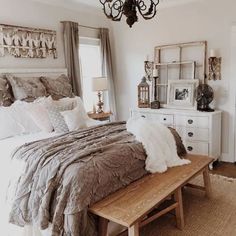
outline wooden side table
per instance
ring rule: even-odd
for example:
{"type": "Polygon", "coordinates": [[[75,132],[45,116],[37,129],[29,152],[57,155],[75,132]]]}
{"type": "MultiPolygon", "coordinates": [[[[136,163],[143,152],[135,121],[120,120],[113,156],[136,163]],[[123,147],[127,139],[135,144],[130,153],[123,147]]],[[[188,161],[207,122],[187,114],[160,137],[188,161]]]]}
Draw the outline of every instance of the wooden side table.
{"type": "Polygon", "coordinates": [[[88,115],[89,117],[95,120],[104,121],[108,120],[109,122],[111,121],[110,118],[112,114],[111,112],[94,113],[89,112],[88,115]]]}

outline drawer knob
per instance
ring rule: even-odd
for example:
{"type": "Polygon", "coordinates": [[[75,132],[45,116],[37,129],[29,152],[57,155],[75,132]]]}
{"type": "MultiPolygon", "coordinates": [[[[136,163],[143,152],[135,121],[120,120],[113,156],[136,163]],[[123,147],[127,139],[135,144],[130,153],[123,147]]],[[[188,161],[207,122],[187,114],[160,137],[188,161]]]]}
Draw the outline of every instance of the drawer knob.
{"type": "Polygon", "coordinates": [[[192,150],[193,152],[193,147],[189,146],[188,145],[187,150],[191,152],[192,150]]]}
{"type": "Polygon", "coordinates": [[[188,124],[193,124],[193,120],[191,119],[189,119],[188,122],[188,124]]]}
{"type": "Polygon", "coordinates": [[[165,121],[168,119],[166,118],[162,119],[165,121]]]}
{"type": "Polygon", "coordinates": [[[140,116],[143,118],[146,118],[146,116],[144,115],[140,116]]]}
{"type": "Polygon", "coordinates": [[[194,133],[193,135],[193,132],[189,132],[188,135],[189,137],[193,137],[194,133]]]}

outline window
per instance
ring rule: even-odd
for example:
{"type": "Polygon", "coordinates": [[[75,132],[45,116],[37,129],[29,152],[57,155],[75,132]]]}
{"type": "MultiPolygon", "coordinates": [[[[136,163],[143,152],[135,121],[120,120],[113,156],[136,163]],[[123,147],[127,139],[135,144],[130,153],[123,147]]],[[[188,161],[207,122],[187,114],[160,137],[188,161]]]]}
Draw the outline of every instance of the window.
{"type": "Polygon", "coordinates": [[[85,108],[88,112],[93,110],[93,106],[96,104],[97,100],[97,95],[92,91],[92,87],[91,83],[93,77],[100,77],[102,73],[101,68],[101,58],[100,45],[100,41],[99,39],[87,38],[82,38],[81,36],[80,41],[80,52],[81,74],[82,80],[83,100],[85,108]]]}

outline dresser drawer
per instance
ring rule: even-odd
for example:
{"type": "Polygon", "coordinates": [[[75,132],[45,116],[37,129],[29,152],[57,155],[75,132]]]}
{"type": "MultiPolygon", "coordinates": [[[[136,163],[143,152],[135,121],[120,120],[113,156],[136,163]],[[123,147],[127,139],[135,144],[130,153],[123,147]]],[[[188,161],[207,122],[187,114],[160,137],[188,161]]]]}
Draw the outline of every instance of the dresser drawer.
{"type": "Polygon", "coordinates": [[[172,126],[173,128],[174,122],[174,116],[172,115],[166,114],[168,115],[163,114],[159,114],[148,112],[133,112],[131,117],[138,118],[142,117],[150,120],[154,120],[158,121],[163,124],[168,126],[172,126]]]}
{"type": "Polygon", "coordinates": [[[174,116],[172,115],[168,115],[160,114],[159,117],[159,121],[163,124],[169,126],[173,126],[174,124],[174,116]]]}
{"type": "Polygon", "coordinates": [[[140,112],[136,111],[138,112],[134,111],[136,112],[132,112],[132,117],[137,118],[142,118],[140,117],[145,118],[146,118],[150,120],[159,120],[159,115],[157,114],[155,114],[147,112],[140,112]]]}
{"type": "Polygon", "coordinates": [[[204,117],[188,116],[176,115],[175,120],[175,126],[193,127],[202,128],[208,128],[209,126],[209,122],[208,117],[204,117]]]}
{"type": "Polygon", "coordinates": [[[192,141],[204,141],[208,142],[209,140],[209,129],[198,128],[194,128],[184,127],[177,126],[176,129],[179,134],[183,140],[192,141]]]}
{"type": "Polygon", "coordinates": [[[208,155],[209,151],[208,143],[200,142],[190,142],[185,140],[183,141],[185,146],[188,153],[193,154],[208,155]]]}

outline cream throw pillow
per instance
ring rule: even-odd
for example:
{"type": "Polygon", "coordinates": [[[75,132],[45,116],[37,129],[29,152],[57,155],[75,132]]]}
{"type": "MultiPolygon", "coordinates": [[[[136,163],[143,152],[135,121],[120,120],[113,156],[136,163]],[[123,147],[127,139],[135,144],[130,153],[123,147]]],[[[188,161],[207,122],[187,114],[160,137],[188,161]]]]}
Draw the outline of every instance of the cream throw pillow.
{"type": "Polygon", "coordinates": [[[72,110],[60,112],[64,119],[69,129],[69,131],[73,131],[78,130],[78,129],[87,127],[86,122],[85,118],[84,120],[84,115],[81,111],[78,106],[72,110]]]}

